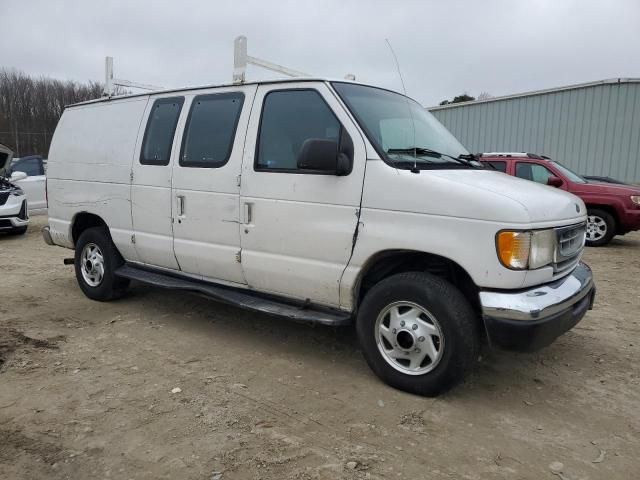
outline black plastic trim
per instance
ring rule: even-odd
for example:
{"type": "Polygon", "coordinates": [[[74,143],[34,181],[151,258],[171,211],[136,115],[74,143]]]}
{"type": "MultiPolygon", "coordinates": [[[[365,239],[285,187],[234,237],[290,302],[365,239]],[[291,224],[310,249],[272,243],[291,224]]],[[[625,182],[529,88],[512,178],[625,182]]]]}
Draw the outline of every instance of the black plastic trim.
{"type": "Polygon", "coordinates": [[[565,310],[544,319],[535,321],[513,320],[484,316],[484,322],[490,344],[501,349],[528,352],[534,351],[549,345],[558,337],[575,326],[593,306],[595,295],[595,287],[592,287],[591,291],[578,302],[565,310]]]}
{"type": "Polygon", "coordinates": [[[193,279],[177,274],[172,274],[162,271],[130,264],[126,264],[115,271],[116,275],[163,288],[182,290],[195,292],[219,301],[246,309],[277,316],[300,322],[320,324],[334,326],[344,326],[352,324],[352,317],[351,313],[312,304],[308,302],[302,302],[280,297],[273,295],[264,294],[247,289],[237,288],[193,279]]]}

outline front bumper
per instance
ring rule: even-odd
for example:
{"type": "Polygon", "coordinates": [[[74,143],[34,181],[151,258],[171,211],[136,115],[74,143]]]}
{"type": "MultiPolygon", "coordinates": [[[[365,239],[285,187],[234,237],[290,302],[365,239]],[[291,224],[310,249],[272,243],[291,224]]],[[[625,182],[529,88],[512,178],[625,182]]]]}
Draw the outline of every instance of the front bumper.
{"type": "Polygon", "coordinates": [[[0,206],[0,231],[9,231],[15,229],[24,227],[28,225],[29,221],[27,210],[27,202],[22,195],[17,197],[9,197],[9,198],[4,205],[0,206]]]}
{"type": "Polygon", "coordinates": [[[575,326],[592,307],[595,295],[595,287],[591,270],[586,264],[580,262],[571,274],[556,281],[533,288],[514,291],[480,291],[480,298],[483,317],[490,344],[510,350],[531,351],[547,346],[559,336],[575,326]]]}

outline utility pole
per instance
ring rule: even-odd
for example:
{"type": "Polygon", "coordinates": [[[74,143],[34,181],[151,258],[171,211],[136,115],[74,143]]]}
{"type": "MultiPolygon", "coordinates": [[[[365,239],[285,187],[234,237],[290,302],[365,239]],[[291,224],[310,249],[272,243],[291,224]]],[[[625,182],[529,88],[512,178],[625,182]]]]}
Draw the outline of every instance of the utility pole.
{"type": "Polygon", "coordinates": [[[15,149],[18,156],[19,158],[20,154],[20,147],[19,140],[18,127],[17,118],[14,122],[15,142],[16,147],[15,149]]]}

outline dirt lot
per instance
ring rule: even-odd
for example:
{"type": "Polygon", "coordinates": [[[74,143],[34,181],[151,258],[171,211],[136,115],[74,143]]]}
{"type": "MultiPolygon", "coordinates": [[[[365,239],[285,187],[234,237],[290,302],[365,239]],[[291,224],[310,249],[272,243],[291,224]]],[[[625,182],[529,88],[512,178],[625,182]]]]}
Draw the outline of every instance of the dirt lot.
{"type": "Polygon", "coordinates": [[[472,377],[451,393],[436,399],[420,398],[388,388],[374,377],[362,358],[352,329],[314,328],[241,311],[194,295],[134,285],[125,299],[107,304],[92,302],[80,294],[71,267],[61,263],[72,252],[44,245],[38,231],[47,218],[35,217],[26,238],[0,236],[0,479],[88,479],[92,478],[143,479],[283,479],[388,478],[623,479],[638,478],[640,443],[640,234],[616,239],[609,248],[587,250],[586,259],[596,274],[598,293],[595,308],[578,327],[538,354],[520,355],[486,351],[472,377]]]}

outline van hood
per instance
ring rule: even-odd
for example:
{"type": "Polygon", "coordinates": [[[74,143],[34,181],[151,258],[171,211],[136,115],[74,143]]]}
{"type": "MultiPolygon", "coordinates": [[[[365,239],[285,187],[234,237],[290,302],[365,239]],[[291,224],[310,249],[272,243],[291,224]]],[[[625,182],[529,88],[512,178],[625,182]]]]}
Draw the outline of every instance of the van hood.
{"type": "Polygon", "coordinates": [[[520,205],[529,217],[528,222],[537,223],[561,221],[574,221],[586,215],[586,208],[583,202],[579,197],[559,189],[515,177],[499,172],[487,170],[463,170],[439,170],[423,171],[420,175],[429,174],[447,183],[451,183],[451,191],[456,192],[456,185],[463,185],[469,189],[490,193],[494,201],[503,198],[503,203],[496,205],[497,212],[503,212],[512,211],[515,203],[520,205]]]}
{"type": "Polygon", "coordinates": [[[11,163],[13,156],[13,151],[6,146],[0,143],[0,177],[5,177],[7,170],[11,163]]]}

